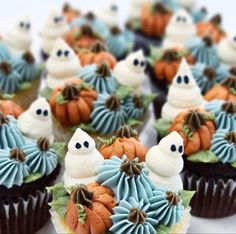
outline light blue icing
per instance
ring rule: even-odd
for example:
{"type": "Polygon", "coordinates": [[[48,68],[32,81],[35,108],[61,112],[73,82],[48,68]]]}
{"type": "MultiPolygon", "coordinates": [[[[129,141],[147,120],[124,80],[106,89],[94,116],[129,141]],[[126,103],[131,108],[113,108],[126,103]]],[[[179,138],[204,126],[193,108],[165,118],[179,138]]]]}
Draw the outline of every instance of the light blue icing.
{"type": "Polygon", "coordinates": [[[22,150],[25,154],[27,159],[26,162],[30,169],[32,173],[40,173],[44,175],[49,175],[56,167],[58,162],[56,153],[54,149],[50,148],[46,151],[42,151],[39,149],[37,141],[34,140],[34,141],[27,143],[21,148],[22,150]]]}
{"type": "Polygon", "coordinates": [[[203,21],[205,20],[207,16],[207,12],[206,12],[201,9],[193,9],[192,14],[193,19],[195,23],[202,21],[203,21]]]}
{"type": "Polygon", "coordinates": [[[148,200],[152,195],[152,191],[155,187],[151,181],[148,177],[148,172],[147,168],[143,167],[143,164],[139,163],[136,159],[131,161],[131,163],[140,167],[142,173],[131,176],[127,172],[121,171],[121,167],[123,163],[127,161],[127,157],[125,155],[121,158],[116,157],[118,156],[113,156],[111,159],[105,160],[103,166],[100,167],[97,172],[97,181],[103,185],[110,188],[114,193],[116,197],[117,201],[126,200],[130,197],[133,197],[139,201],[142,199],[146,202],[148,202],[148,200]]]}
{"type": "Polygon", "coordinates": [[[102,134],[111,134],[115,132],[120,126],[124,124],[127,118],[127,116],[125,108],[121,100],[121,104],[120,107],[116,110],[111,110],[106,107],[106,103],[107,99],[111,96],[108,94],[100,94],[94,104],[94,108],[92,114],[91,112],[92,125],[94,129],[98,132],[102,134]]]}
{"type": "Polygon", "coordinates": [[[129,43],[132,47],[135,41],[135,36],[133,32],[127,28],[125,28],[122,33],[128,43],[129,43]]]}
{"type": "Polygon", "coordinates": [[[224,81],[222,80],[226,79],[231,76],[235,76],[230,72],[230,70],[232,67],[226,64],[221,64],[221,65],[217,67],[217,75],[219,78],[219,80],[224,81]]]}
{"type": "Polygon", "coordinates": [[[222,105],[227,102],[221,100],[213,100],[205,105],[205,110],[209,112],[213,112],[215,116],[216,129],[227,129],[230,131],[232,131],[236,129],[236,114],[234,113],[226,113],[226,112],[222,110],[222,105]]]}
{"type": "Polygon", "coordinates": [[[216,47],[214,45],[210,46],[207,46],[203,39],[198,37],[195,37],[187,41],[186,45],[190,52],[197,62],[203,63],[207,65],[215,67],[218,66],[219,62],[219,58],[218,56],[216,47]]]}
{"type": "Polygon", "coordinates": [[[3,123],[0,127],[0,149],[12,148],[16,147],[20,147],[25,143],[24,138],[17,126],[17,122],[15,118],[12,116],[7,116],[7,119],[10,121],[7,123],[3,123]]]}
{"type": "Polygon", "coordinates": [[[180,6],[178,1],[176,0],[161,0],[161,4],[162,2],[165,6],[166,7],[170,10],[173,11],[177,10],[180,6]]]}
{"type": "Polygon", "coordinates": [[[111,228],[110,229],[111,232],[115,234],[124,234],[122,233],[129,234],[156,234],[156,227],[158,223],[158,222],[154,217],[154,212],[150,211],[150,204],[145,204],[143,200],[139,201],[132,197],[131,197],[126,200],[124,200],[120,201],[119,205],[117,206],[113,209],[114,213],[111,217],[113,224],[111,228]],[[146,217],[144,223],[134,223],[129,220],[129,215],[132,210],[133,209],[137,209],[141,211],[146,214],[146,217]]]}
{"type": "Polygon", "coordinates": [[[91,64],[93,65],[89,65],[82,68],[80,72],[80,78],[86,82],[94,87],[94,89],[100,93],[106,93],[110,94],[114,92],[117,89],[118,85],[118,84],[115,78],[112,74],[110,76],[106,77],[104,77],[97,73],[98,66],[95,64],[91,64]]]}
{"type": "Polygon", "coordinates": [[[10,53],[8,49],[5,45],[6,44],[4,44],[0,42],[0,61],[7,60],[8,62],[11,58],[11,57],[10,53]]]}
{"type": "Polygon", "coordinates": [[[204,94],[216,84],[221,82],[223,80],[222,77],[221,70],[219,75],[219,69],[210,67],[208,65],[201,63],[196,63],[195,65],[191,66],[191,68],[192,74],[196,81],[198,85],[201,89],[203,94],[204,94]],[[215,77],[211,79],[208,78],[204,73],[204,72],[206,68],[212,68],[215,72],[215,77]]]}
{"type": "Polygon", "coordinates": [[[167,193],[168,191],[164,189],[157,189],[153,191],[153,196],[148,200],[151,204],[150,209],[151,211],[155,212],[154,218],[158,220],[159,224],[161,224],[167,226],[171,226],[179,222],[183,216],[184,208],[183,204],[182,206],[182,201],[179,201],[178,204],[170,204],[168,200],[167,199],[167,193]]]}
{"type": "Polygon", "coordinates": [[[124,105],[126,109],[126,112],[128,116],[128,118],[138,119],[144,114],[145,108],[143,107],[139,108],[135,106],[135,104],[133,100],[133,97],[129,97],[124,100],[124,105]]]}
{"type": "Polygon", "coordinates": [[[28,177],[29,175],[29,168],[26,163],[25,161],[21,162],[14,159],[10,159],[10,155],[11,151],[10,149],[3,149],[5,150],[0,150],[0,184],[5,186],[8,188],[10,188],[14,186],[14,185],[18,185],[19,186],[23,184],[24,178],[28,177]]]}
{"type": "MultiPolygon", "coordinates": [[[[222,163],[231,163],[236,162],[236,145],[233,143],[231,143],[225,139],[226,134],[230,132],[228,130],[220,129],[216,131],[216,132],[213,136],[211,143],[211,147],[210,149],[218,158],[222,163]]],[[[233,130],[236,131],[236,129],[233,130]]]]}

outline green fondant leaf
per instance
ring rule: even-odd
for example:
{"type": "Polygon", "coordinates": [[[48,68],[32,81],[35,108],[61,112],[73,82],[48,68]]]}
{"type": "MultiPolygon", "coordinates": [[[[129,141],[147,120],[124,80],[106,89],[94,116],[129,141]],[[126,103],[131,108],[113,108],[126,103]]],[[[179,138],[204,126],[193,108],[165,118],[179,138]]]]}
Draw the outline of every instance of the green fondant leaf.
{"type": "Polygon", "coordinates": [[[152,94],[142,95],[141,98],[143,102],[145,108],[147,108],[152,101],[155,100],[155,99],[158,95],[158,93],[154,93],[156,94],[152,94]]]}
{"type": "Polygon", "coordinates": [[[234,163],[231,163],[231,166],[235,168],[236,168],[236,162],[232,162],[234,163]]]}
{"type": "Polygon", "coordinates": [[[57,157],[59,162],[60,162],[64,159],[66,152],[66,143],[62,142],[54,142],[52,145],[52,147],[56,152],[57,157]]]}
{"type": "Polygon", "coordinates": [[[187,157],[187,160],[195,163],[209,163],[213,164],[219,162],[219,161],[218,157],[211,151],[209,150],[207,151],[200,151],[187,157]]]}
{"type": "Polygon", "coordinates": [[[33,182],[37,180],[43,176],[43,174],[41,173],[33,173],[35,174],[30,174],[29,176],[24,179],[24,183],[28,183],[33,182]]]}
{"type": "Polygon", "coordinates": [[[206,120],[214,121],[215,120],[215,116],[213,112],[209,112],[211,113],[207,113],[205,116],[206,120]]]}
{"type": "Polygon", "coordinates": [[[4,94],[0,94],[1,99],[6,100],[10,100],[14,98],[15,94],[11,94],[3,93],[4,94]]]}
{"type": "Polygon", "coordinates": [[[192,140],[193,132],[189,129],[187,125],[184,125],[182,131],[183,129],[184,134],[188,137],[189,140],[192,140]]]}
{"type": "Polygon", "coordinates": [[[85,82],[81,82],[83,83],[80,83],[79,88],[81,90],[89,90],[93,88],[93,86],[85,82]]]}
{"type": "Polygon", "coordinates": [[[161,59],[163,55],[163,50],[158,47],[152,46],[150,48],[151,52],[151,56],[150,57],[153,61],[157,61],[161,59]]]}
{"type": "Polygon", "coordinates": [[[143,122],[132,118],[128,119],[126,123],[127,123],[127,125],[131,126],[135,126],[143,124],[143,122]]]}
{"type": "Polygon", "coordinates": [[[92,123],[86,123],[88,124],[83,123],[76,127],[77,130],[78,127],[87,132],[91,133],[95,133],[96,131],[92,125],[90,124],[92,123]]]}
{"type": "Polygon", "coordinates": [[[158,132],[158,133],[160,136],[161,137],[166,137],[164,136],[168,135],[170,126],[171,126],[171,122],[162,118],[160,118],[155,122],[154,127],[158,132]]]}
{"type": "Polygon", "coordinates": [[[152,67],[153,67],[155,63],[155,59],[152,57],[148,57],[147,59],[146,57],[146,62],[152,67]]]}
{"type": "Polygon", "coordinates": [[[23,82],[20,87],[21,90],[26,90],[30,88],[31,88],[32,85],[31,82],[23,82]]]}
{"type": "Polygon", "coordinates": [[[50,98],[51,94],[53,90],[51,88],[47,87],[45,88],[40,91],[40,94],[43,98],[44,96],[48,101],[50,98]]]}
{"type": "Polygon", "coordinates": [[[61,92],[57,97],[56,100],[58,104],[62,105],[68,102],[68,100],[65,100],[61,92]]]}
{"type": "Polygon", "coordinates": [[[236,95],[236,89],[232,88],[230,88],[229,91],[231,94],[236,95]]]}
{"type": "Polygon", "coordinates": [[[133,89],[133,88],[129,86],[125,86],[121,85],[122,86],[119,86],[115,93],[116,96],[121,100],[122,100],[131,94],[129,93],[132,93],[133,89]]]}
{"type": "Polygon", "coordinates": [[[171,227],[163,225],[160,225],[157,227],[156,234],[169,234],[171,230],[171,227]]]}
{"type": "Polygon", "coordinates": [[[132,23],[132,28],[133,30],[137,30],[141,28],[141,23],[139,18],[134,18],[136,19],[132,19],[131,25],[132,23]]]}
{"type": "Polygon", "coordinates": [[[183,190],[178,193],[178,194],[180,198],[182,201],[182,203],[185,209],[188,208],[190,202],[195,193],[195,191],[189,191],[183,190]]]}
{"type": "Polygon", "coordinates": [[[79,223],[84,224],[85,224],[86,218],[86,213],[84,208],[83,205],[79,204],[77,204],[78,214],[78,219],[79,223]]]}
{"type": "Polygon", "coordinates": [[[51,192],[54,200],[55,198],[55,200],[61,197],[65,196],[69,196],[69,194],[64,186],[65,185],[61,182],[59,183],[58,183],[52,186],[48,187],[47,188],[47,189],[50,194],[51,192]]]}
{"type": "Polygon", "coordinates": [[[107,146],[112,144],[116,138],[117,137],[113,136],[107,139],[99,137],[97,137],[98,141],[99,141],[103,144],[107,145],[107,146]]]}

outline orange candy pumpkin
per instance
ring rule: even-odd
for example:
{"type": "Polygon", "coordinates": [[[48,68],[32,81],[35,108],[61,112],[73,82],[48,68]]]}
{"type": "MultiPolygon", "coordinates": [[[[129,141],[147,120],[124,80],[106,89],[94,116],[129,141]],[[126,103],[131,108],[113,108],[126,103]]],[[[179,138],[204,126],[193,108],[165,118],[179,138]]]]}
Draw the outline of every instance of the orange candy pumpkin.
{"type": "Polygon", "coordinates": [[[141,16],[141,29],[143,33],[149,36],[154,37],[160,37],[164,35],[166,27],[172,15],[172,13],[161,3],[157,3],[153,5],[145,5],[143,8],[141,16]]]}
{"type": "Polygon", "coordinates": [[[209,149],[211,145],[212,135],[216,132],[214,122],[210,117],[210,114],[202,110],[197,109],[199,110],[190,110],[182,112],[177,116],[172,125],[169,131],[176,131],[180,134],[184,141],[185,154],[190,155],[203,150],[209,150],[209,149]]]}
{"type": "Polygon", "coordinates": [[[225,36],[226,35],[224,31],[222,30],[221,26],[222,18],[220,14],[218,14],[214,16],[207,22],[203,22],[203,21],[196,24],[197,30],[197,34],[201,37],[209,36],[212,37],[212,38],[215,43],[219,43],[225,36]]]}
{"type": "Polygon", "coordinates": [[[0,112],[1,112],[5,115],[11,115],[15,117],[15,118],[19,118],[17,117],[22,114],[24,110],[18,105],[13,101],[9,100],[0,100],[0,112]]]}
{"type": "Polygon", "coordinates": [[[140,143],[137,137],[137,135],[128,125],[124,125],[119,128],[116,134],[116,139],[110,144],[103,144],[99,149],[101,153],[105,159],[110,159],[114,155],[121,158],[124,154],[126,155],[129,160],[131,160],[137,157],[138,157],[140,162],[146,161],[145,160],[146,154],[148,150],[144,145],[140,143]]]}
{"type": "Polygon", "coordinates": [[[112,214],[112,210],[116,204],[113,192],[109,189],[97,183],[93,183],[86,186],[85,185],[81,185],[72,192],[71,194],[69,203],[67,207],[66,216],[66,223],[71,230],[78,234],[101,234],[106,233],[107,230],[112,226],[112,222],[110,218],[112,214]],[[83,215],[79,216],[79,213],[83,215]]]}
{"type": "Polygon", "coordinates": [[[206,93],[205,98],[208,102],[209,101],[216,99],[219,99],[227,101],[231,101],[235,103],[236,103],[236,77],[233,77],[233,76],[226,79],[222,82],[220,84],[216,85],[206,93]]]}
{"type": "Polygon", "coordinates": [[[74,19],[78,17],[80,14],[80,12],[72,7],[69,3],[65,3],[62,10],[63,12],[63,14],[65,18],[66,22],[70,22],[74,19]]]}
{"type": "Polygon", "coordinates": [[[114,56],[107,51],[106,51],[105,47],[102,43],[98,42],[96,42],[91,48],[90,50],[79,50],[78,49],[77,54],[81,62],[82,66],[87,66],[85,65],[94,64],[101,65],[102,63],[106,63],[109,67],[113,69],[117,62],[114,56]]]}
{"type": "Polygon", "coordinates": [[[60,121],[62,125],[67,126],[73,126],[82,123],[86,123],[90,121],[90,115],[93,109],[93,104],[97,97],[97,92],[93,90],[93,89],[89,87],[85,87],[84,82],[78,79],[69,82],[64,86],[56,88],[52,93],[49,101],[53,115],[60,121]]]}

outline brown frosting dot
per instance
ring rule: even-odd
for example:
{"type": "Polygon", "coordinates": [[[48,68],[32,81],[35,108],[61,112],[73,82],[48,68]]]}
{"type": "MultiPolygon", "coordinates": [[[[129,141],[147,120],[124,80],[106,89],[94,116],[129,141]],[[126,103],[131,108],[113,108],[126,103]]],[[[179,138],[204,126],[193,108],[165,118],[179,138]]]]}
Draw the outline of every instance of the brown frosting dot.
{"type": "Polygon", "coordinates": [[[124,125],[122,126],[117,130],[116,135],[117,137],[122,138],[127,137],[125,138],[137,137],[137,133],[128,125],[124,125]]]}
{"type": "Polygon", "coordinates": [[[231,75],[232,74],[234,76],[236,76],[236,67],[231,67],[229,71],[231,75]]]}
{"type": "Polygon", "coordinates": [[[121,165],[120,170],[121,172],[125,172],[127,174],[131,177],[138,175],[140,175],[142,171],[142,168],[140,164],[139,164],[137,159],[130,160],[126,159],[121,165]]]}
{"type": "Polygon", "coordinates": [[[134,95],[133,98],[133,102],[135,107],[139,109],[144,107],[143,101],[142,100],[140,96],[136,95],[134,95]]]}
{"type": "Polygon", "coordinates": [[[25,52],[22,56],[22,57],[27,63],[32,64],[35,62],[34,56],[33,56],[31,52],[25,52]]]}
{"type": "Polygon", "coordinates": [[[7,124],[9,121],[7,117],[1,112],[0,113],[0,126],[4,125],[2,124],[7,124]]]}
{"type": "Polygon", "coordinates": [[[236,104],[230,101],[228,101],[224,103],[221,107],[221,109],[225,112],[229,114],[233,114],[236,113],[236,104]]]}
{"type": "Polygon", "coordinates": [[[162,58],[163,60],[169,63],[176,61],[180,58],[178,58],[178,53],[174,50],[166,50],[163,55],[162,58]]]}
{"type": "Polygon", "coordinates": [[[180,201],[179,197],[176,193],[170,192],[166,192],[166,198],[168,201],[170,205],[178,205],[178,204],[180,201]]]}
{"type": "Polygon", "coordinates": [[[46,138],[39,138],[38,142],[37,140],[38,148],[42,151],[48,151],[50,146],[49,140],[46,138]]]}
{"type": "Polygon", "coordinates": [[[91,12],[88,12],[85,16],[86,19],[91,21],[95,19],[95,15],[91,12]]]}
{"type": "Polygon", "coordinates": [[[231,88],[236,90],[236,77],[230,76],[232,77],[229,77],[222,82],[221,83],[222,85],[230,89],[231,88]]]}
{"type": "Polygon", "coordinates": [[[209,80],[213,80],[216,76],[216,74],[215,70],[211,67],[206,67],[203,72],[203,73],[209,80]]]}
{"type": "Polygon", "coordinates": [[[81,28],[81,32],[83,36],[84,35],[91,37],[94,37],[95,35],[93,30],[90,25],[86,24],[87,25],[83,25],[81,28]]]}
{"type": "Polygon", "coordinates": [[[97,71],[96,71],[100,76],[106,78],[104,77],[109,77],[111,76],[111,72],[109,67],[106,63],[102,63],[99,67],[98,65],[97,71]]]}
{"type": "Polygon", "coordinates": [[[118,97],[114,95],[111,95],[106,101],[105,106],[112,111],[115,111],[120,107],[121,103],[118,97]]]}
{"type": "Polygon", "coordinates": [[[133,223],[136,224],[141,224],[145,223],[146,217],[147,219],[147,214],[143,211],[137,208],[132,208],[130,211],[130,212],[128,216],[128,220],[133,223]]]}
{"type": "Polygon", "coordinates": [[[236,144],[236,131],[231,131],[226,134],[224,139],[226,140],[231,144],[236,144]]]}
{"type": "Polygon", "coordinates": [[[6,61],[2,61],[0,64],[0,70],[4,73],[8,75],[9,74],[12,72],[12,67],[10,63],[6,61]]]}
{"type": "Polygon", "coordinates": [[[79,91],[80,91],[78,87],[76,85],[70,84],[68,85],[66,85],[62,91],[62,94],[65,100],[75,100],[79,98],[79,91]]]}
{"type": "Polygon", "coordinates": [[[118,26],[113,26],[110,31],[112,35],[118,35],[122,32],[121,31],[118,26]]]}
{"type": "Polygon", "coordinates": [[[207,47],[211,47],[213,45],[213,41],[211,36],[207,35],[209,36],[202,37],[204,38],[202,39],[207,47]]]}
{"type": "Polygon", "coordinates": [[[15,160],[20,162],[24,162],[26,157],[23,151],[17,148],[13,148],[15,149],[11,149],[10,154],[10,159],[15,159],[15,160]]]}
{"type": "Polygon", "coordinates": [[[106,51],[106,49],[103,43],[99,42],[95,42],[92,46],[91,48],[91,52],[98,53],[103,52],[101,51],[106,51]]]}
{"type": "Polygon", "coordinates": [[[198,110],[192,110],[186,115],[185,120],[185,124],[187,124],[189,128],[193,131],[196,131],[202,127],[202,125],[205,125],[206,121],[204,114],[199,112],[198,110]]]}
{"type": "Polygon", "coordinates": [[[90,192],[87,187],[87,186],[82,184],[78,186],[72,193],[72,199],[75,204],[79,204],[84,205],[87,207],[90,207],[92,204],[93,196],[94,196],[93,192],[90,192]]]}
{"type": "Polygon", "coordinates": [[[222,20],[222,16],[219,14],[217,14],[213,16],[210,20],[211,23],[217,26],[221,24],[222,20]]]}
{"type": "Polygon", "coordinates": [[[154,4],[153,7],[153,11],[159,13],[164,14],[168,12],[167,8],[165,7],[163,3],[159,2],[158,2],[154,4]]]}

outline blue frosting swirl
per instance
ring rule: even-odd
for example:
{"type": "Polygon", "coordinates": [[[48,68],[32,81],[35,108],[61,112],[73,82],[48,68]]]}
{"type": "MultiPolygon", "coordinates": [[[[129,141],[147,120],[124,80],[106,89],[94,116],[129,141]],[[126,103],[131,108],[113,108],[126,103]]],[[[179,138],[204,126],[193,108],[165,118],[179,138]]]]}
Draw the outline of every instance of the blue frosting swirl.
{"type": "Polygon", "coordinates": [[[204,21],[206,19],[207,15],[207,11],[203,10],[203,8],[199,8],[201,9],[193,9],[192,12],[192,17],[195,23],[202,21],[204,21]]]}
{"type": "Polygon", "coordinates": [[[165,5],[165,8],[166,6],[169,10],[173,11],[177,10],[180,6],[179,2],[176,0],[161,0],[161,3],[165,5]]]}
{"type": "Polygon", "coordinates": [[[148,177],[148,170],[142,166],[144,165],[140,163],[139,164],[137,159],[130,161],[126,159],[128,158],[124,155],[121,159],[114,155],[111,159],[105,160],[104,164],[97,171],[97,181],[103,185],[110,188],[115,194],[117,201],[126,200],[130,197],[133,197],[139,201],[142,199],[146,202],[148,202],[148,200],[152,195],[152,191],[155,187],[151,181],[148,177]],[[137,168],[138,168],[139,173],[129,173],[137,168]]]}
{"type": "Polygon", "coordinates": [[[24,138],[19,129],[18,128],[16,119],[12,116],[6,116],[8,117],[0,116],[7,120],[7,122],[1,124],[0,127],[0,149],[12,148],[16,147],[20,147],[25,143],[24,138]]]}
{"type": "Polygon", "coordinates": [[[110,94],[114,92],[117,89],[118,85],[118,84],[114,76],[111,74],[108,76],[103,76],[97,72],[98,68],[99,67],[95,64],[91,64],[93,65],[89,65],[82,68],[80,72],[80,78],[84,80],[87,83],[93,86],[95,90],[99,92],[100,93],[106,93],[110,94]]]}
{"type": "MultiPolygon", "coordinates": [[[[231,76],[235,76],[235,72],[231,73],[233,72],[230,70],[234,68],[226,64],[220,64],[222,65],[218,66],[216,72],[217,70],[217,77],[218,77],[220,81],[222,81],[227,78],[231,76]]],[[[234,70],[236,70],[235,68],[234,70]]]]}
{"type": "Polygon", "coordinates": [[[191,55],[195,58],[197,62],[203,63],[214,67],[218,66],[219,62],[219,58],[218,56],[216,47],[214,45],[208,46],[202,38],[201,38],[196,37],[189,40],[186,45],[189,50],[191,55]]]}
{"type": "Polygon", "coordinates": [[[131,46],[134,45],[135,40],[135,36],[133,32],[127,28],[125,28],[122,33],[124,37],[131,46]]]}
{"type": "Polygon", "coordinates": [[[155,213],[154,217],[158,220],[159,224],[161,224],[167,226],[171,226],[178,223],[181,219],[183,217],[184,207],[181,200],[180,201],[178,195],[163,189],[157,189],[153,191],[153,195],[149,200],[150,204],[151,202],[150,210],[154,212],[155,213]],[[173,195],[178,200],[174,202],[170,200],[173,199],[173,195]],[[171,196],[169,201],[168,196],[171,196]]]}
{"type": "MultiPolygon", "coordinates": [[[[228,130],[222,129],[220,129],[216,131],[216,132],[213,136],[211,143],[211,147],[210,149],[218,158],[222,163],[231,163],[236,162],[236,145],[234,142],[230,142],[226,139],[225,139],[230,132],[228,130]]],[[[233,135],[233,133],[236,134],[236,132],[231,132],[233,135]]],[[[235,128],[234,131],[236,130],[235,128]]]]}
{"type": "Polygon", "coordinates": [[[8,49],[5,44],[4,44],[0,42],[0,61],[7,60],[8,62],[11,58],[11,55],[8,49]]]}
{"type": "Polygon", "coordinates": [[[225,106],[228,102],[221,100],[213,100],[205,105],[205,109],[206,111],[214,113],[215,117],[216,129],[226,129],[230,131],[235,130],[236,128],[236,114],[234,113],[229,113],[225,111],[222,108],[224,104],[225,106]]]}
{"type": "Polygon", "coordinates": [[[94,129],[98,132],[102,134],[111,134],[115,132],[119,127],[125,123],[127,116],[125,108],[123,104],[123,101],[118,100],[120,102],[117,107],[110,109],[107,107],[107,103],[108,99],[111,100],[111,98],[116,98],[115,96],[111,96],[108,94],[99,94],[98,98],[94,104],[94,108],[92,113],[91,114],[92,123],[91,123],[94,129]]]}
{"type": "Polygon", "coordinates": [[[8,188],[14,187],[12,186],[17,185],[19,186],[23,184],[25,178],[29,176],[29,168],[25,161],[19,161],[13,158],[10,158],[11,152],[11,150],[9,149],[4,149],[0,150],[0,185],[4,185],[8,188]]]}
{"type": "Polygon", "coordinates": [[[144,106],[140,106],[140,107],[135,104],[135,99],[133,98],[140,98],[138,97],[127,97],[124,101],[124,105],[126,109],[126,112],[128,116],[128,118],[139,119],[144,114],[145,110],[144,106]]]}
{"type": "Polygon", "coordinates": [[[132,197],[131,197],[126,200],[124,200],[120,201],[119,205],[117,206],[113,209],[114,213],[111,217],[113,224],[110,230],[112,233],[121,234],[125,233],[128,234],[156,234],[156,226],[158,222],[154,217],[154,212],[150,211],[150,204],[145,204],[143,200],[139,201],[132,197]],[[130,215],[136,213],[134,212],[138,212],[141,213],[145,218],[141,221],[144,221],[141,223],[133,222],[130,217],[130,215]]]}

